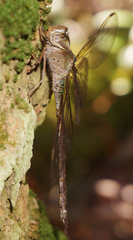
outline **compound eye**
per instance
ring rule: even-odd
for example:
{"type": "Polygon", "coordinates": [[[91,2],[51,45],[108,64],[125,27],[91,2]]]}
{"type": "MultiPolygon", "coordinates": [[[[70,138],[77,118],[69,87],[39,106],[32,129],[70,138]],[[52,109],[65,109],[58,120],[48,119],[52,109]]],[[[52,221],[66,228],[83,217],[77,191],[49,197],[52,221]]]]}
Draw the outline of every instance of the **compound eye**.
{"type": "Polygon", "coordinates": [[[60,38],[56,36],[55,39],[56,42],[58,43],[60,40],[60,38]]]}
{"type": "Polygon", "coordinates": [[[68,35],[67,37],[63,37],[60,41],[60,44],[62,48],[67,49],[68,49],[70,45],[70,41],[68,35]]]}

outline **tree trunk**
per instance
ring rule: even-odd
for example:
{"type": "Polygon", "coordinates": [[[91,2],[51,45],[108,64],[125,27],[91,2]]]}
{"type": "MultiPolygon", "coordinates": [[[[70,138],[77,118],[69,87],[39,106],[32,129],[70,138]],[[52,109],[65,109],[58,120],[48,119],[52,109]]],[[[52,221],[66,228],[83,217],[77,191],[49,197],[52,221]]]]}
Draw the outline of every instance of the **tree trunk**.
{"type": "MultiPolygon", "coordinates": [[[[55,235],[55,231],[49,223],[46,216],[44,206],[37,200],[35,195],[29,190],[28,184],[25,184],[25,176],[27,171],[30,167],[32,154],[32,150],[34,137],[34,130],[36,126],[41,124],[45,117],[46,107],[49,101],[49,83],[47,78],[45,77],[42,84],[33,96],[31,105],[27,96],[27,92],[41,79],[41,70],[39,66],[36,71],[34,71],[27,76],[27,66],[26,64],[22,71],[26,58],[30,57],[31,52],[30,50],[36,46],[39,40],[38,32],[36,32],[31,48],[31,42],[29,42],[28,34],[32,34],[33,29],[39,24],[39,16],[38,12],[40,3],[35,0],[23,0],[19,1],[13,0],[8,0],[0,2],[0,12],[2,12],[0,19],[0,71],[0,154],[0,240],[9,240],[50,239],[65,239],[65,237],[56,232],[56,238],[55,235]],[[31,23],[36,20],[33,25],[31,23]],[[32,14],[34,18],[32,21],[32,14]]],[[[46,4],[44,11],[40,18],[46,18],[46,4]]]]}

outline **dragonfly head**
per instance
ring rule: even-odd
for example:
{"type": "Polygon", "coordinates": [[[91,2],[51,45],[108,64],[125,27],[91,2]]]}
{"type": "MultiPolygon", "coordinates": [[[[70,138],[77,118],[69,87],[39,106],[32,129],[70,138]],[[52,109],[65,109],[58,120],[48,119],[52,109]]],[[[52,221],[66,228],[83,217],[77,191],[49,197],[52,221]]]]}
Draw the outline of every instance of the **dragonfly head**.
{"type": "Polygon", "coordinates": [[[68,34],[67,28],[63,26],[52,26],[54,27],[49,27],[47,31],[43,34],[45,34],[44,37],[46,39],[53,45],[62,49],[68,49],[70,45],[70,40],[68,34]]]}

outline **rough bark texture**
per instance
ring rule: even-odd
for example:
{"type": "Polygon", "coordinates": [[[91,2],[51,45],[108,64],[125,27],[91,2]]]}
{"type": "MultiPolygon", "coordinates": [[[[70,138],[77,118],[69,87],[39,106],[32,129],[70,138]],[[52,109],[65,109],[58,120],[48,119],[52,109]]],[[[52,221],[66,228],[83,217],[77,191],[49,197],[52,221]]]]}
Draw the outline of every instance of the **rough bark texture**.
{"type": "MultiPolygon", "coordinates": [[[[29,230],[31,237],[30,220],[30,214],[28,209],[29,189],[28,185],[24,185],[25,179],[25,175],[27,171],[30,167],[32,154],[32,150],[34,135],[34,131],[36,123],[36,114],[34,110],[27,97],[28,81],[32,80],[32,75],[34,79],[35,72],[27,77],[27,67],[25,67],[22,73],[18,77],[17,82],[13,83],[14,76],[16,73],[14,68],[16,61],[11,60],[9,66],[2,64],[2,59],[0,62],[0,83],[1,87],[0,94],[0,159],[0,239],[29,239],[29,230]]],[[[1,32],[0,37],[1,41],[4,45],[4,37],[1,32]]],[[[41,72],[39,70],[35,73],[38,80],[41,74],[36,74],[41,72]]],[[[45,95],[46,99],[49,96],[45,95]]],[[[46,113],[43,111],[43,115],[46,113]]]]}
{"type": "MultiPolygon", "coordinates": [[[[25,184],[25,175],[31,164],[32,151],[34,136],[34,130],[36,126],[41,124],[45,118],[46,108],[49,101],[49,83],[47,78],[45,77],[42,84],[33,96],[32,99],[32,104],[28,102],[27,91],[37,84],[41,77],[41,68],[39,67],[29,75],[27,75],[27,66],[26,64],[22,72],[18,67],[21,59],[21,67],[24,62],[20,55],[19,49],[18,49],[11,44],[18,43],[22,40],[17,37],[5,32],[5,29],[9,29],[5,25],[4,17],[0,18],[0,47],[1,51],[0,60],[0,240],[9,240],[50,239],[67,239],[61,234],[54,230],[49,223],[45,213],[44,207],[36,198],[33,194],[29,194],[29,188],[27,184],[25,184]],[[8,65],[6,61],[6,54],[8,57],[8,65]]],[[[12,10],[12,4],[25,3],[25,10],[29,15],[29,9],[28,1],[22,0],[11,4],[9,0],[0,3],[0,9],[3,8],[3,17],[5,9],[4,6],[9,4],[10,8],[7,5],[7,9],[12,10]]],[[[38,31],[32,44],[35,46],[38,40],[38,31]]],[[[15,26],[14,33],[17,28],[20,32],[20,25],[15,26]]],[[[15,14],[19,12],[13,10],[13,16],[15,19],[15,14]]],[[[23,8],[19,6],[19,11],[23,8]]],[[[31,1],[36,4],[35,0],[31,1]]]]}

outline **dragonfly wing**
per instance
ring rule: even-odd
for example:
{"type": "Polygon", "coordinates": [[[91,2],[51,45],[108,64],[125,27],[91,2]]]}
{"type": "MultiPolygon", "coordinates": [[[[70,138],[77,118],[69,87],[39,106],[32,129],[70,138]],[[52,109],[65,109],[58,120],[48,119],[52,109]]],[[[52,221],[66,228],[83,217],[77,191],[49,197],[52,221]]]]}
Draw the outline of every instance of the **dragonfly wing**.
{"type": "Polygon", "coordinates": [[[82,58],[80,62],[80,65],[78,69],[77,69],[74,64],[72,70],[70,74],[71,84],[71,90],[70,94],[72,102],[74,102],[75,106],[75,114],[76,124],[79,124],[79,109],[82,108],[84,100],[86,95],[87,89],[87,83],[88,69],[88,59],[84,58],[82,58]]]}
{"type": "Polygon", "coordinates": [[[82,60],[83,58],[87,58],[88,59],[88,63],[89,69],[93,69],[98,67],[105,59],[108,53],[111,49],[114,42],[115,37],[117,29],[118,21],[117,14],[115,13],[113,13],[108,16],[99,29],[96,33],[83,47],[78,54],[75,59],[75,66],[77,70],[77,72],[79,72],[82,66],[82,60]]]}
{"type": "Polygon", "coordinates": [[[64,91],[64,92],[62,96],[61,107],[61,113],[63,121],[62,122],[62,128],[64,129],[63,132],[65,144],[65,150],[66,158],[70,149],[73,131],[72,112],[71,111],[70,94],[69,92],[70,90],[70,79],[68,76],[65,82],[64,91]]]}
{"type": "Polygon", "coordinates": [[[76,123],[79,124],[79,110],[82,106],[86,95],[87,88],[87,84],[88,70],[90,69],[97,68],[105,59],[113,44],[115,37],[117,29],[118,22],[117,15],[116,13],[111,13],[103,23],[97,32],[83,47],[75,58],[74,65],[71,73],[70,74],[72,80],[73,78],[73,83],[72,85],[74,96],[71,93],[71,99],[75,98],[74,99],[76,116],[76,123]]]}
{"type": "Polygon", "coordinates": [[[56,132],[55,132],[53,144],[51,156],[51,184],[54,185],[57,183],[59,176],[58,172],[59,170],[59,165],[58,167],[59,161],[59,150],[58,139],[59,123],[57,120],[56,132]]]}
{"type": "Polygon", "coordinates": [[[87,88],[87,84],[88,72],[89,68],[88,63],[88,59],[86,58],[82,58],[82,62],[81,60],[80,65],[78,69],[76,69],[77,74],[76,75],[77,87],[79,102],[79,107],[82,108],[84,100],[86,96],[87,88]]]}

